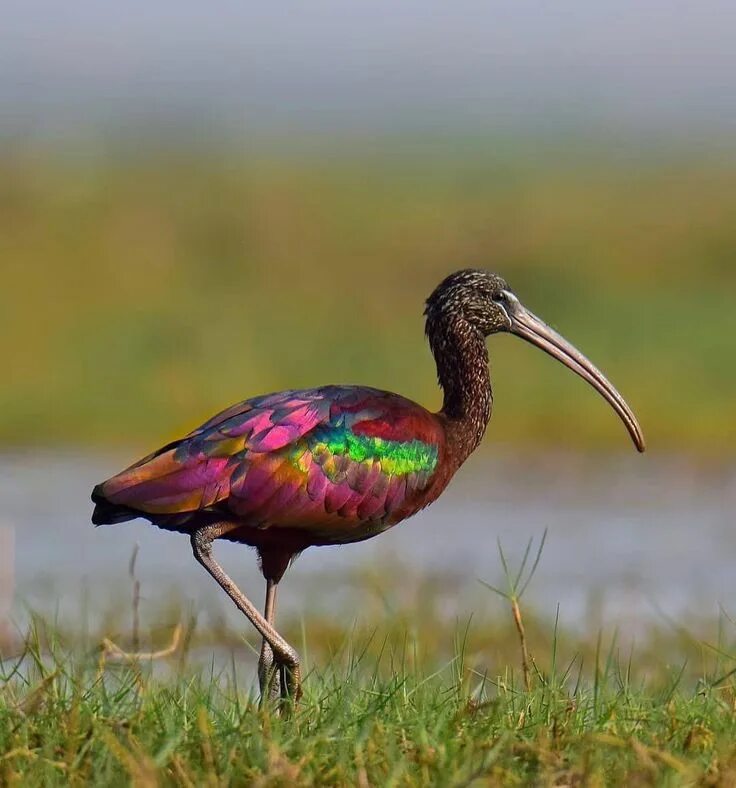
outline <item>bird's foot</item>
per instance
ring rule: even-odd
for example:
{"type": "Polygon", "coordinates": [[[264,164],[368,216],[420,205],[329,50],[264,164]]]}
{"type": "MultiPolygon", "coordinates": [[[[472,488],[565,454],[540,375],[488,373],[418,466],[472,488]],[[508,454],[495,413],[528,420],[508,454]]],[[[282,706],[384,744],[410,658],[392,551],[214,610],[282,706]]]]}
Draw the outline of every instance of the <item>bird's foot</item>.
{"type": "Polygon", "coordinates": [[[261,652],[258,668],[259,682],[261,695],[260,700],[261,707],[268,706],[275,706],[282,713],[287,714],[299,700],[302,696],[300,663],[297,654],[293,651],[280,658],[274,653],[270,645],[264,641],[261,652]]]}

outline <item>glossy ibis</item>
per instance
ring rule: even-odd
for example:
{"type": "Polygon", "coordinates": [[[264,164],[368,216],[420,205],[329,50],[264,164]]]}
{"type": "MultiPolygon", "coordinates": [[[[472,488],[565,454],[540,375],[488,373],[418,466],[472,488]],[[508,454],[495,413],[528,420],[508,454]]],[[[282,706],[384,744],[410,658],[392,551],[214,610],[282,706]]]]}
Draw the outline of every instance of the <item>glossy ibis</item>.
{"type": "Polygon", "coordinates": [[[218,414],[190,434],[159,449],[112,478],[94,487],[94,524],[116,523],[142,516],[161,528],[189,534],[194,555],[253,624],[263,639],[259,663],[261,698],[290,697],[297,700],[301,692],[299,656],[274,627],[277,585],[294,557],[309,546],[342,544],[370,538],[413,515],[437,499],[460,466],[480,443],[491,415],[492,393],[485,337],[498,332],[512,332],[553,356],[592,385],[621,417],[639,452],[644,450],[644,438],[634,415],[619,393],[585,356],[528,310],[499,276],[480,270],[461,270],[445,278],[426,302],[426,330],[444,397],[442,408],[437,414],[399,395],[363,386],[330,385],[320,388],[285,391],[245,400],[218,414]],[[267,586],[263,616],[242,593],[213,557],[212,541],[225,539],[256,547],[267,586]]]}

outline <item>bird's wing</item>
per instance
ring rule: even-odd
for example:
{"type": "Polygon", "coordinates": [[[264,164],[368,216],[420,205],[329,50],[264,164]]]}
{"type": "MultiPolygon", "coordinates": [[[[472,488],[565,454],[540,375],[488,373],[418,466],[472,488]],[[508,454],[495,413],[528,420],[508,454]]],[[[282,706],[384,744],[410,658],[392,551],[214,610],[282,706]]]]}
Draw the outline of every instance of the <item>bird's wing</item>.
{"type": "Polygon", "coordinates": [[[407,502],[426,488],[438,464],[444,444],[444,432],[438,419],[420,406],[400,396],[368,388],[331,386],[317,389],[284,392],[248,400],[222,412],[183,439],[166,446],[96,488],[95,500],[148,515],[181,515],[209,510],[225,511],[254,527],[283,526],[305,528],[378,520],[390,521],[407,508],[407,502]]]}

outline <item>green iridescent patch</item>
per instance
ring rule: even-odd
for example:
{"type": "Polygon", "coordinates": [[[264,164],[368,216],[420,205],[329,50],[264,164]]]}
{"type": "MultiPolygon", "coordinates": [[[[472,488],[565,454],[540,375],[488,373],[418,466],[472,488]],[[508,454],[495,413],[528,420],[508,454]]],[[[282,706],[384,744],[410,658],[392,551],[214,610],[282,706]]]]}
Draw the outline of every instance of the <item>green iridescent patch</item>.
{"type": "Polygon", "coordinates": [[[406,441],[394,441],[366,435],[357,435],[347,428],[334,428],[315,432],[310,443],[310,448],[316,457],[327,451],[332,456],[345,456],[355,462],[361,463],[369,460],[380,461],[382,471],[389,475],[404,475],[416,472],[432,473],[438,462],[438,446],[418,440],[406,441]]]}

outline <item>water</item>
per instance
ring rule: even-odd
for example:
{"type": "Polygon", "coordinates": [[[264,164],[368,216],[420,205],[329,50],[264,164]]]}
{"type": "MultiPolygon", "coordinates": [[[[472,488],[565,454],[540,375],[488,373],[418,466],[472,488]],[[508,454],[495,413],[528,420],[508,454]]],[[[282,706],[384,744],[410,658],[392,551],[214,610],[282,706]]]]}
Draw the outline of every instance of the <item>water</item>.
{"type": "MultiPolygon", "coordinates": [[[[402,578],[431,572],[444,584],[443,611],[461,618],[480,607],[498,606],[500,602],[475,581],[480,578],[494,584],[503,583],[496,541],[500,539],[513,564],[518,561],[530,537],[537,543],[547,529],[547,539],[539,569],[528,591],[527,603],[551,618],[559,608],[560,620],[568,626],[614,626],[637,629],[670,617],[717,615],[719,605],[736,614],[736,573],[732,568],[736,552],[736,466],[720,464],[700,468],[683,459],[631,453],[601,458],[585,455],[522,455],[497,446],[486,455],[472,458],[440,500],[420,515],[365,543],[307,550],[286,575],[280,598],[280,612],[335,611],[335,615],[355,616],[367,592],[354,578],[367,568],[399,573],[402,578]]],[[[0,618],[12,603],[12,617],[21,621],[29,607],[57,617],[62,623],[75,621],[83,613],[95,617],[129,595],[128,562],[136,542],[141,546],[136,570],[143,588],[143,608],[168,595],[195,609],[242,623],[221,592],[192,558],[186,537],[163,532],[142,521],[95,529],[90,522],[92,485],[127,464],[129,457],[28,452],[0,457],[0,618]]],[[[243,588],[260,605],[264,586],[249,548],[222,543],[215,552],[243,588]]],[[[385,589],[383,603],[389,607],[399,604],[403,586],[401,579],[385,589]]]]}

